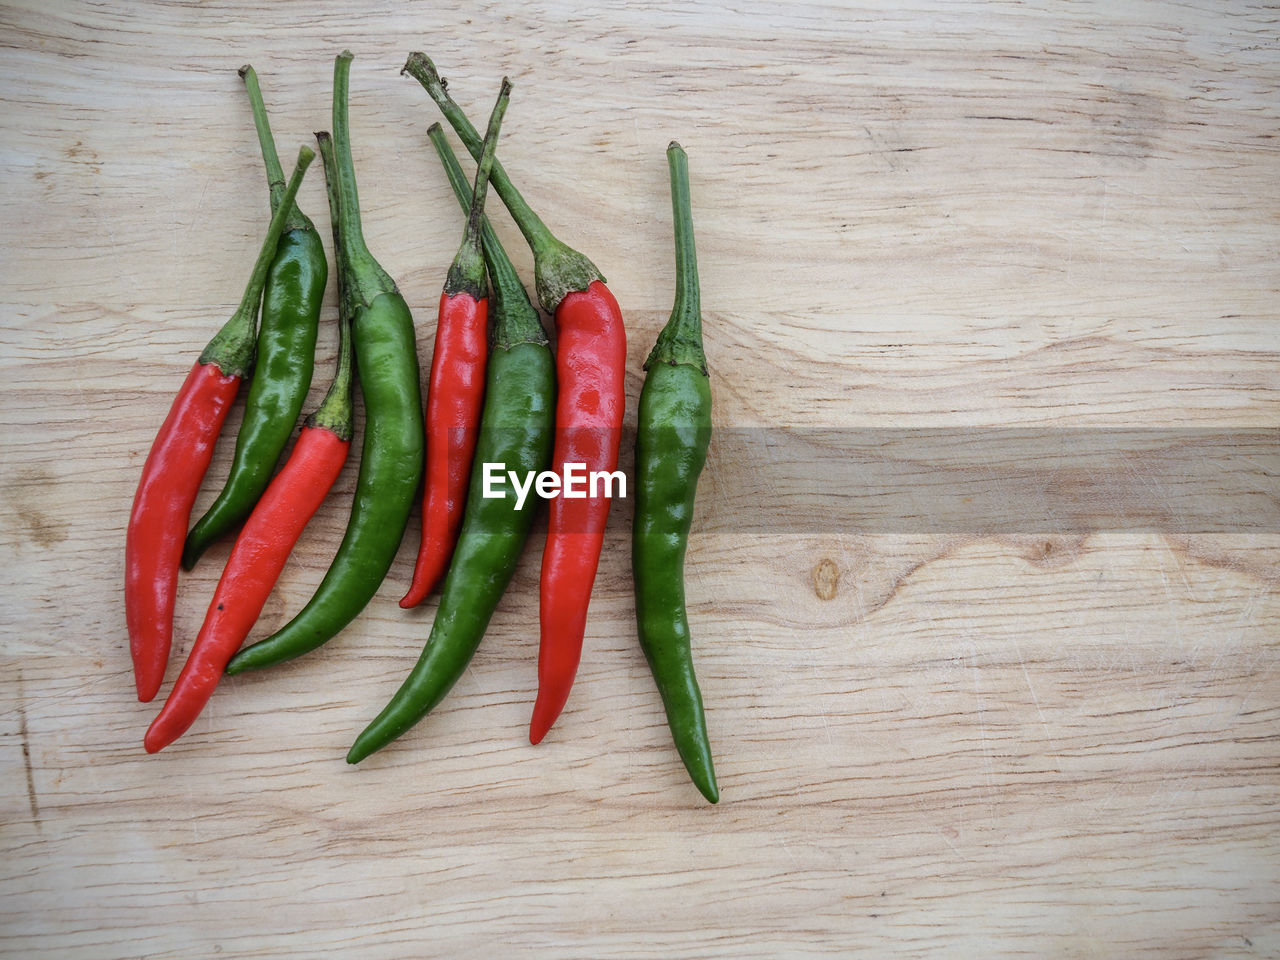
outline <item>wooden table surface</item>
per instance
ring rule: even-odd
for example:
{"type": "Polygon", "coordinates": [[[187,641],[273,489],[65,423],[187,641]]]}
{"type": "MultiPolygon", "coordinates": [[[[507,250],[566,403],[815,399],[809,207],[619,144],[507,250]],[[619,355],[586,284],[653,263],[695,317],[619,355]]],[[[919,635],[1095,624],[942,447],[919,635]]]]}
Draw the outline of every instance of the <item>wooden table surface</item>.
{"type": "MultiPolygon", "coordinates": [[[[0,648],[0,953],[7,957],[107,958],[513,956],[559,958],[892,956],[1265,957],[1280,956],[1280,672],[1279,523],[1251,508],[1130,525],[1099,496],[1094,529],[1041,529],[1011,498],[1009,522],[991,528],[895,515],[892,497],[867,524],[805,487],[804,430],[852,438],[930,427],[959,439],[997,429],[1242,432],[1274,438],[1280,407],[1280,22],[1269,4],[1131,2],[606,4],[308,3],[10,0],[0,7],[2,32],[0,558],[8,570],[0,648]],[[400,67],[412,48],[431,53],[464,106],[483,117],[504,72],[515,82],[500,154],[548,225],[600,264],[623,306],[629,333],[627,423],[633,426],[643,358],[670,310],[673,288],[665,144],[678,137],[690,154],[717,432],[687,561],[690,610],[723,800],[704,804],[679,767],[634,631],[626,501],[616,507],[594,594],[582,667],[565,715],[540,747],[525,738],[535,685],[539,527],[471,669],[439,709],[390,748],[352,769],[342,756],[417,658],[435,607],[397,608],[417,544],[411,532],[381,593],[352,626],[314,655],[225,683],[187,737],[153,757],[140,744],[157,707],[134,699],[121,596],[124,527],[144,457],[186,368],[237,301],[265,223],[266,194],[239,65],[256,65],[284,156],[328,124],[332,59],[352,48],[352,134],[368,244],[415,308],[421,356],[431,352],[436,298],[462,223],[424,133],[436,110],[400,67]]],[[[262,618],[263,632],[281,624],[312,594],[346,519],[354,466],[304,536],[262,618]]],[[[223,543],[180,584],[172,683],[228,552],[223,543]]],[[[329,292],[312,401],[324,390],[336,346],[329,292]]],[[[322,178],[316,167],[300,196],[328,239],[322,178]]],[[[1255,494],[1275,511],[1275,462],[1254,458],[1255,494]]],[[[494,219],[526,277],[531,259],[497,205],[494,219]]],[[[196,510],[211,500],[231,455],[224,442],[196,510]]],[[[1121,474],[1092,478],[1114,490],[1137,485],[1121,474]]]]}

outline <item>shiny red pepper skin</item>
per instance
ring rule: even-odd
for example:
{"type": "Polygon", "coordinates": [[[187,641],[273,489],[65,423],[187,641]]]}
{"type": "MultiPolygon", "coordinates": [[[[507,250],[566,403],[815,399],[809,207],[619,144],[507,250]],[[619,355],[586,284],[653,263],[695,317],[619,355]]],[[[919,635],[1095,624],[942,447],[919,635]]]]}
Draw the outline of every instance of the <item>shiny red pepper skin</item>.
{"type": "MultiPolygon", "coordinates": [[[[616,470],[625,399],[624,380],[626,353],[625,329],[619,305],[605,284],[597,279],[584,290],[568,293],[556,308],[558,397],[552,469],[563,478],[566,463],[585,464],[586,473],[616,470]]],[[[603,496],[570,499],[560,496],[551,501],[540,583],[540,615],[539,688],[530,723],[530,742],[539,743],[562,711],[574,680],[581,655],[588,606],[597,568],[611,501],[603,496]]]]}
{"type": "Polygon", "coordinates": [[[487,360],[488,298],[476,298],[466,290],[450,295],[447,291],[441,295],[426,405],[426,462],[422,514],[422,538],[411,584],[399,606],[406,609],[417,605],[429,595],[448,568],[462,520],[483,403],[487,360]]]}
{"type": "Polygon", "coordinates": [[[341,472],[351,443],[324,427],[304,426],[284,467],[271,482],[242,529],[234,545],[190,655],[162,709],[145,736],[144,744],[148,753],[154,753],[173,742],[190,727],[211,696],[227,664],[254,625],[295,543],[341,472]]]}
{"type": "Polygon", "coordinates": [[[125,549],[125,610],[138,697],[143,703],[153,699],[162,684],[170,650],[179,564],[192,508],[211,459],[218,437],[242,379],[224,374],[216,363],[195,363],[191,368],[149,452],[133,502],[125,549]]]}

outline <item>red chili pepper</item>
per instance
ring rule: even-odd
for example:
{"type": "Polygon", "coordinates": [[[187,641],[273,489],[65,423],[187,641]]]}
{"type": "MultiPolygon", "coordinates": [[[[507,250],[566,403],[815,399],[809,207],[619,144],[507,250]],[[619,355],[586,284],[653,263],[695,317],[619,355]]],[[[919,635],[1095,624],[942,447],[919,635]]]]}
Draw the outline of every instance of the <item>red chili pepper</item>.
{"type": "Polygon", "coordinates": [[[217,364],[196,362],[191,368],[150,450],[136,494],[126,537],[126,615],[138,697],[143,703],[153,699],[162,683],[170,649],[178,567],[187,530],[187,522],[201,482],[211,460],[215,443],[239,386],[240,375],[224,375],[217,364]]]}
{"type": "Polygon", "coordinates": [[[238,536],[190,654],[166,702],[144,737],[145,751],[155,753],[181,736],[193,723],[213,693],[231,657],[238,650],[257,619],[291,551],[306,524],[323,501],[342,468],[351,442],[324,427],[304,426],[284,467],[273,479],[238,536]]]}
{"type": "Polygon", "coordinates": [[[462,521],[483,404],[487,362],[488,282],[482,244],[485,200],[501,122],[508,101],[510,82],[504,78],[497,103],[492,113],[479,162],[464,237],[449,270],[441,297],[425,413],[426,460],[420,548],[409,589],[399,605],[404,609],[418,605],[430,593],[448,568],[462,521]]]}
{"type": "MultiPolygon", "coordinates": [[[[619,305],[604,283],[595,279],[586,290],[568,293],[556,307],[558,396],[552,469],[564,478],[566,464],[584,464],[587,473],[616,471],[625,397],[624,377],[626,356],[625,331],[619,305]]],[[[540,583],[540,615],[541,637],[538,668],[539,686],[530,724],[530,741],[537,745],[554,723],[566,703],[580,661],[588,607],[598,565],[611,498],[601,495],[572,500],[562,495],[551,501],[540,583]]]]}
{"type": "Polygon", "coordinates": [[[426,402],[426,458],[420,548],[409,588],[399,605],[405,609],[418,605],[428,596],[448,567],[462,518],[483,399],[487,353],[488,297],[475,298],[469,290],[450,295],[447,291],[441,294],[436,336],[426,402]]]}
{"type": "Polygon", "coordinates": [[[143,703],[153,699],[162,683],[171,644],[178,569],[192,507],[224,421],[243,378],[253,363],[256,316],[264,282],[292,204],[314,152],[303,146],[284,198],[272,220],[239,308],[206,347],[185,380],[149,452],[135,497],[127,532],[125,554],[125,608],[138,697],[143,703]]]}

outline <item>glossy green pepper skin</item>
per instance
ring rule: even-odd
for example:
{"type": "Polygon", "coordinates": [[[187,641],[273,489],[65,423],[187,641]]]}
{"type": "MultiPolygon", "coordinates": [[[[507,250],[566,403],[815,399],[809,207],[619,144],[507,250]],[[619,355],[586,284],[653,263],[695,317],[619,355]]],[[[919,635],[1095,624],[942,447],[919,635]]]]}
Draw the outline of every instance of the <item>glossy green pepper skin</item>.
{"type": "Polygon", "coordinates": [[[675,745],[692,781],[708,801],[715,803],[719,798],[700,688],[694,671],[684,585],[684,562],[699,475],[705,465],[711,434],[711,395],[701,333],[700,299],[689,199],[687,157],[674,141],[668,149],[676,236],[677,289],[674,309],[645,365],[647,373],[640,399],[637,424],[632,558],[639,640],[659,690],[675,745]]]}
{"type": "Polygon", "coordinates": [[[348,135],[347,96],[351,53],[345,52],[335,60],[333,145],[340,217],[338,262],[343,300],[340,313],[351,318],[354,353],[365,414],[365,432],[359,473],[347,530],[326,575],[305,608],[275,634],[242,650],[227,666],[228,674],[273,665],[310,652],[329,640],[358,615],[374,595],[395,559],[422,476],[424,463],[424,423],[414,325],[408,306],[393,282],[368,251],[363,238],[348,135]]]}
{"type": "Polygon", "coordinates": [[[635,518],[633,528],[633,569],[640,644],[655,678],[676,747],[694,783],[709,801],[717,802],[718,796],[701,695],[693,667],[690,632],[685,603],[684,562],[699,475],[705,463],[711,432],[711,400],[708,376],[695,365],[659,362],[650,367],[640,399],[636,443],[635,518]]]}
{"type": "MultiPolygon", "coordinates": [[[[293,202],[264,287],[256,346],[255,367],[228,477],[220,494],[187,535],[181,565],[189,571],[212,543],[239,526],[247,517],[269,483],[282,452],[292,433],[311,384],[320,312],[328,276],[327,258],[319,235],[312,223],[293,202]]],[[[240,70],[250,99],[268,182],[272,213],[280,206],[285,183],[255,72],[248,64],[240,70]]]]}
{"type": "MultiPolygon", "coordinates": [[[[492,285],[493,345],[486,373],[486,391],[463,522],[441,593],[440,603],[427,644],[413,670],[381,713],[361,733],[346,756],[349,763],[357,763],[394,740],[429,713],[442,700],[467,667],[512,576],[531,527],[537,501],[532,491],[519,510],[510,483],[501,485],[502,497],[484,498],[484,463],[499,463],[523,476],[546,469],[550,459],[554,436],[555,364],[540,320],[502,246],[486,221],[483,227],[485,261],[492,285]]],[[[461,168],[436,124],[428,131],[464,210],[471,204],[471,193],[461,168]]]]}

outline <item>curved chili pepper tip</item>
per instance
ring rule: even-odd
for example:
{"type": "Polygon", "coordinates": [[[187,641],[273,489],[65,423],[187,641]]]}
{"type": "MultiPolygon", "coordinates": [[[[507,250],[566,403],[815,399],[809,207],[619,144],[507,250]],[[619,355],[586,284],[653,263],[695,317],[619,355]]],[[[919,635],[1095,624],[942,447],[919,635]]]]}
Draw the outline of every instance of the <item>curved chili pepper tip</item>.
{"type": "Polygon", "coordinates": [[[564,705],[563,701],[553,704],[549,703],[544,697],[536,700],[530,723],[529,734],[529,740],[532,745],[540,744],[561,713],[564,705]]]}

